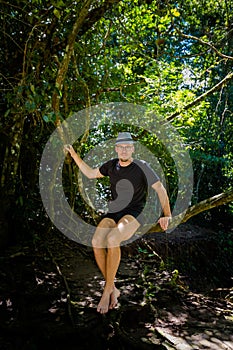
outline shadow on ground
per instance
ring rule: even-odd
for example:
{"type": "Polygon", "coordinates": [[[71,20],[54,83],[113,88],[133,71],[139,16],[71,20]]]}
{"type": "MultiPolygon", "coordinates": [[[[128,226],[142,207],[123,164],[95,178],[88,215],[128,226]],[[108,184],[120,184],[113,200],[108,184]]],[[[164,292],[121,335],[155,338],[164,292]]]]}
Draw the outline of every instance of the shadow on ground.
{"type": "MultiPolygon", "coordinates": [[[[162,258],[157,254],[159,241],[143,239],[122,249],[122,260],[117,278],[117,284],[121,292],[118,307],[104,316],[97,314],[96,309],[103,287],[103,281],[94,262],[91,248],[82,247],[53,231],[32,246],[11,247],[0,259],[0,276],[1,280],[0,291],[0,346],[2,350],[34,350],[47,348],[58,349],[78,349],[83,350],[92,348],[101,350],[160,349],[197,350],[202,349],[233,350],[233,292],[231,287],[215,289],[210,293],[191,291],[187,284],[190,276],[181,276],[178,271],[165,269],[162,258]]],[[[198,281],[202,281],[200,275],[198,281]]]]}

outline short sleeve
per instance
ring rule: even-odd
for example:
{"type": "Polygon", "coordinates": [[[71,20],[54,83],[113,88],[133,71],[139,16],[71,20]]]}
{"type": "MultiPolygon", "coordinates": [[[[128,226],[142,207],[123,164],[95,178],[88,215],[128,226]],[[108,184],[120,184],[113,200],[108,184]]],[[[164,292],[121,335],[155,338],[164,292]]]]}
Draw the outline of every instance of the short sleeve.
{"type": "Polygon", "coordinates": [[[149,187],[153,185],[155,183],[159,181],[160,181],[160,179],[158,175],[156,173],[146,161],[140,160],[138,164],[141,168],[142,169],[147,180],[148,185],[149,187]]]}
{"type": "Polygon", "coordinates": [[[111,169],[112,165],[112,161],[110,161],[112,160],[108,161],[101,165],[99,168],[100,173],[104,176],[109,176],[109,170],[111,169]]]}

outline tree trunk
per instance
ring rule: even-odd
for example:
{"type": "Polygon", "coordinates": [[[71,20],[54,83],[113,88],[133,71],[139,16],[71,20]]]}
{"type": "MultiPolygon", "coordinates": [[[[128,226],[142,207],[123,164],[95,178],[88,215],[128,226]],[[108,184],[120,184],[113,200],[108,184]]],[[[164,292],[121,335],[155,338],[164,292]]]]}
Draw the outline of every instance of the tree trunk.
{"type": "Polygon", "coordinates": [[[23,115],[19,113],[12,116],[13,120],[11,131],[7,138],[3,138],[1,141],[1,145],[3,157],[2,162],[2,170],[0,175],[1,179],[1,186],[0,205],[1,209],[0,218],[0,248],[5,247],[8,242],[9,238],[9,233],[12,222],[12,213],[14,209],[16,198],[16,192],[19,181],[19,176],[18,171],[19,165],[20,151],[22,139],[24,122],[23,115]]]}

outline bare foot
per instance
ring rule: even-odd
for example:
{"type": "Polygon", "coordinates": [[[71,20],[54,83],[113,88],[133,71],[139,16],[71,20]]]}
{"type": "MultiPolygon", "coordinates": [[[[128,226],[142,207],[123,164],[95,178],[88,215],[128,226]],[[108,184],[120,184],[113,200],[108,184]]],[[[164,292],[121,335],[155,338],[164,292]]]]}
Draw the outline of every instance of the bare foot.
{"type": "Polygon", "coordinates": [[[108,312],[110,300],[110,297],[112,293],[112,291],[109,292],[105,291],[104,291],[100,301],[97,307],[97,312],[102,313],[100,314],[104,314],[108,312]]]}
{"type": "Polygon", "coordinates": [[[115,286],[114,289],[110,296],[110,300],[109,309],[111,309],[115,308],[118,302],[118,299],[120,295],[120,292],[115,286]]]}

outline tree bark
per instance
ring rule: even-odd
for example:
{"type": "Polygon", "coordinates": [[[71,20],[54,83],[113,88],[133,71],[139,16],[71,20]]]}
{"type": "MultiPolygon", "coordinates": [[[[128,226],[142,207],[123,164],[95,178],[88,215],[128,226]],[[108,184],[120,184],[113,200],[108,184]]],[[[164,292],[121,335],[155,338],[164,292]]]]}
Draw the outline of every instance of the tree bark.
{"type": "Polygon", "coordinates": [[[60,125],[61,122],[59,117],[60,103],[60,91],[61,93],[63,87],[64,81],[72,55],[76,38],[78,33],[86,18],[87,17],[89,8],[92,2],[91,0],[87,0],[84,4],[74,24],[71,32],[68,38],[68,42],[63,60],[60,65],[57,75],[55,85],[56,88],[53,94],[52,102],[52,106],[54,111],[56,115],[56,126],[60,125]]]}
{"type": "Polygon", "coordinates": [[[61,122],[59,117],[59,113],[60,93],[63,87],[64,81],[68,68],[73,52],[75,42],[78,34],[81,36],[95,23],[100,19],[109,8],[121,0],[111,0],[105,1],[104,5],[89,12],[89,9],[93,2],[92,0],[87,0],[80,11],[78,16],[73,26],[72,32],[70,34],[68,38],[68,42],[63,60],[60,65],[57,75],[56,82],[55,84],[56,88],[55,92],[53,93],[52,104],[53,109],[56,115],[56,126],[60,125],[61,122]]]}
{"type": "Polygon", "coordinates": [[[204,211],[206,211],[216,207],[219,206],[229,203],[233,200],[233,190],[227,192],[219,194],[207,199],[202,201],[197,204],[190,207],[187,211],[182,221],[182,222],[186,222],[187,221],[192,217],[204,211]]]}

